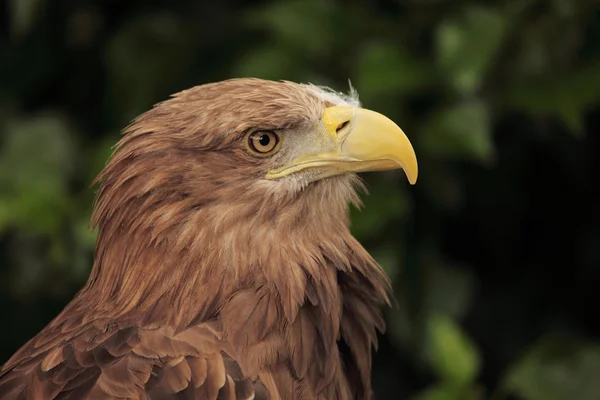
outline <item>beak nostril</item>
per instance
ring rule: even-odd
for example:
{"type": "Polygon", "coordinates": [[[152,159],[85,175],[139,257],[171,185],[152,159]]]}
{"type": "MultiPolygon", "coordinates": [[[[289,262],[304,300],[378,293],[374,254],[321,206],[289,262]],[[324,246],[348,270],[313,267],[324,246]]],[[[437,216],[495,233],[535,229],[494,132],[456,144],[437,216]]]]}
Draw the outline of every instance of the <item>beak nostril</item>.
{"type": "Polygon", "coordinates": [[[347,121],[343,122],[339,125],[338,126],[336,129],[336,133],[338,133],[346,127],[347,127],[350,121],[347,121]]]}

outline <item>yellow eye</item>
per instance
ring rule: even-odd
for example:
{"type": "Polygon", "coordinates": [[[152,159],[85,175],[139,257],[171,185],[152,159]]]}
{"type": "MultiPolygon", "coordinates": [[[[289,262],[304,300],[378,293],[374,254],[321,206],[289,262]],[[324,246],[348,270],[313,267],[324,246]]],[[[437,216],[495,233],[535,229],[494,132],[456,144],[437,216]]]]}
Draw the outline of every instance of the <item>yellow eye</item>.
{"type": "Polygon", "coordinates": [[[248,137],[248,145],[251,151],[258,154],[263,156],[273,154],[278,147],[279,141],[279,137],[274,132],[268,131],[258,131],[251,133],[248,137]]]}

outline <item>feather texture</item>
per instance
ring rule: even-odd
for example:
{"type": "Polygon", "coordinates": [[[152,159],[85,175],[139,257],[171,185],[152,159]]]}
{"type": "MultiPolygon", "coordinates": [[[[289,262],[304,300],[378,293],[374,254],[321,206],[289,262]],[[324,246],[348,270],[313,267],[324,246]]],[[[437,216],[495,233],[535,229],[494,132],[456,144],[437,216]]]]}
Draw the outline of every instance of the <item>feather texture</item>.
{"type": "Polygon", "coordinates": [[[200,86],[183,92],[143,114],[127,129],[114,154],[98,178],[99,186],[92,220],[98,231],[94,265],[86,286],[47,327],[27,343],[0,369],[0,399],[299,399],[370,399],[371,349],[384,326],[379,307],[388,301],[389,282],[380,268],[349,232],[348,203],[359,203],[356,190],[361,185],[355,175],[336,176],[308,184],[300,178],[270,182],[261,178],[278,160],[254,157],[245,152],[244,135],[250,129],[271,129],[297,135],[314,128],[326,106],[357,101],[320,88],[292,83],[242,79],[200,86]]]}

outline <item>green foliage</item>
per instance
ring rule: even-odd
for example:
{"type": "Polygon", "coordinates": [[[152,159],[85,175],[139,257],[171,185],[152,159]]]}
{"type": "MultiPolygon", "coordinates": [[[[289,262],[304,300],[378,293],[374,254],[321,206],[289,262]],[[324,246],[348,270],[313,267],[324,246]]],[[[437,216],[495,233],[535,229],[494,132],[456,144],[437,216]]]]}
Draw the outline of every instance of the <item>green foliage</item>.
{"type": "Polygon", "coordinates": [[[28,119],[16,119],[5,122],[3,146],[0,152],[0,186],[3,190],[0,195],[0,232],[12,226],[17,226],[33,233],[50,235],[58,230],[62,219],[69,210],[69,204],[65,201],[67,197],[67,177],[72,171],[73,133],[64,117],[57,115],[50,114],[39,116],[33,116],[28,119]]]}
{"type": "Polygon", "coordinates": [[[449,317],[436,313],[429,318],[427,328],[427,345],[431,364],[439,379],[438,383],[414,397],[414,400],[476,400],[484,398],[482,388],[476,384],[476,379],[480,369],[481,360],[477,349],[455,321],[449,317]]]}
{"type": "Polygon", "coordinates": [[[20,37],[28,33],[29,30],[33,27],[40,12],[44,5],[44,0],[9,0],[8,4],[10,13],[11,29],[13,37],[20,37]]]}
{"type": "Polygon", "coordinates": [[[431,82],[432,73],[429,69],[429,65],[419,61],[412,57],[407,50],[397,44],[380,41],[374,41],[365,43],[361,50],[357,64],[357,84],[361,91],[361,96],[369,98],[376,98],[384,94],[393,94],[402,95],[414,92],[424,87],[431,82]]]}
{"type": "Polygon", "coordinates": [[[153,100],[167,91],[169,80],[154,79],[161,76],[177,76],[182,73],[189,61],[188,55],[191,51],[185,30],[176,17],[168,14],[157,14],[142,17],[126,25],[111,38],[107,46],[106,53],[109,80],[111,84],[112,104],[122,124],[126,124],[138,115],[152,106],[153,100]]]}
{"type": "Polygon", "coordinates": [[[488,108],[480,101],[472,101],[455,104],[428,117],[428,121],[423,127],[419,138],[421,147],[433,156],[441,158],[468,159],[479,162],[490,162],[493,156],[493,146],[491,132],[491,122],[488,108]]]}
{"type": "Polygon", "coordinates": [[[600,355],[596,314],[585,311],[597,297],[600,224],[595,216],[600,199],[593,192],[599,178],[591,170],[598,157],[595,122],[600,103],[600,27],[596,0],[566,1],[513,0],[490,3],[464,2],[288,0],[238,6],[230,2],[137,2],[115,11],[108,2],[95,1],[54,4],[40,0],[9,0],[5,23],[9,35],[0,41],[0,91],[0,321],[15,328],[0,340],[0,363],[47,322],[84,282],[91,266],[95,234],[87,227],[95,190],[88,187],[110,155],[119,133],[134,117],[175,92],[197,84],[239,76],[311,82],[347,92],[349,79],[357,89],[364,106],[381,112],[398,122],[414,143],[421,173],[416,187],[409,187],[401,172],[365,175],[369,196],[363,196],[364,208],[351,210],[352,231],[390,276],[394,292],[393,308],[385,311],[388,331],[375,360],[377,399],[411,398],[421,400],[499,400],[515,396],[528,400],[599,399],[600,355]],[[538,340],[565,326],[579,334],[557,339],[538,340]]]}
{"type": "Polygon", "coordinates": [[[504,388],[507,392],[512,393],[531,400],[558,400],[572,398],[583,400],[597,399],[600,392],[600,382],[597,378],[600,374],[600,346],[596,344],[585,343],[566,337],[548,337],[538,343],[525,354],[509,371],[505,379],[504,388]]]}
{"type": "MultiPolygon", "coordinates": [[[[399,305],[389,311],[391,316],[389,329],[397,345],[412,350],[421,363],[431,366],[433,361],[428,354],[431,347],[432,322],[442,318],[458,319],[463,317],[471,302],[475,284],[474,279],[468,271],[462,268],[444,263],[436,259],[431,258],[420,261],[419,268],[420,276],[404,275],[402,280],[400,273],[396,271],[392,276],[396,281],[401,283],[397,289],[397,296],[400,301],[399,305]],[[419,296],[417,302],[410,297],[415,287],[419,288],[419,296]]],[[[372,252],[375,258],[381,262],[388,261],[376,252],[372,252]]],[[[397,262],[396,270],[401,263],[397,262]]],[[[384,269],[387,263],[383,263],[384,269]]]]}
{"type": "Polygon", "coordinates": [[[333,2],[329,0],[292,0],[271,4],[263,9],[258,9],[248,14],[246,19],[250,27],[267,30],[278,43],[294,48],[295,50],[315,55],[324,54],[330,49],[334,43],[335,33],[331,24],[324,23],[334,16],[335,10],[333,2]],[[321,23],[312,23],[316,21],[321,23]]]}
{"type": "Polygon", "coordinates": [[[363,205],[360,210],[352,209],[352,231],[355,236],[360,239],[365,239],[377,232],[383,230],[391,219],[397,219],[405,217],[409,210],[408,200],[405,193],[405,188],[392,182],[389,186],[383,187],[367,196],[364,196],[363,205]]]}
{"type": "Polygon", "coordinates": [[[447,81],[456,91],[462,94],[471,94],[480,87],[488,69],[495,60],[505,35],[507,26],[504,16],[497,10],[474,7],[467,8],[457,16],[453,16],[443,21],[439,26],[436,33],[437,62],[447,81]]]}
{"type": "Polygon", "coordinates": [[[516,109],[525,111],[537,116],[548,116],[558,118],[575,134],[583,134],[583,128],[582,115],[597,104],[600,87],[600,62],[595,61],[581,67],[577,70],[559,77],[551,76],[541,78],[537,81],[517,86],[506,92],[506,100],[509,106],[516,109]]]}
{"type": "Polygon", "coordinates": [[[431,387],[414,397],[413,400],[480,400],[485,398],[482,388],[478,386],[463,388],[454,386],[434,385],[431,387]]]}
{"type": "Polygon", "coordinates": [[[459,387],[463,387],[473,382],[478,372],[480,361],[476,350],[470,341],[451,318],[435,315],[430,318],[428,327],[430,352],[434,367],[437,373],[440,377],[448,386],[459,387]]]}

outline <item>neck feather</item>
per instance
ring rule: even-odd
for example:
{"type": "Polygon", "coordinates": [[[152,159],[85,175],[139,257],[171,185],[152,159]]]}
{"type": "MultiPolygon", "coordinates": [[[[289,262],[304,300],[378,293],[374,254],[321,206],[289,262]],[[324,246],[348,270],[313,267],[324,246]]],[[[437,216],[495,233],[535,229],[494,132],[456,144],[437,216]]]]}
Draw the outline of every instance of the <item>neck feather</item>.
{"type": "MultiPolygon", "coordinates": [[[[338,294],[336,271],[375,272],[379,280],[383,277],[381,271],[369,255],[349,233],[348,202],[356,199],[352,178],[325,180],[309,186],[291,198],[269,190],[268,183],[238,197],[230,196],[228,201],[206,201],[201,205],[186,196],[154,192],[145,196],[127,198],[120,207],[109,208],[99,201],[96,216],[99,230],[95,263],[89,280],[78,299],[81,307],[88,308],[112,318],[143,315],[145,325],[164,324],[179,326],[214,317],[227,299],[239,290],[265,287],[277,294],[282,304],[285,317],[292,321],[307,298],[307,287],[315,282],[326,287],[334,297],[338,294]]],[[[107,195],[108,188],[101,188],[100,194],[107,195]]]]}

